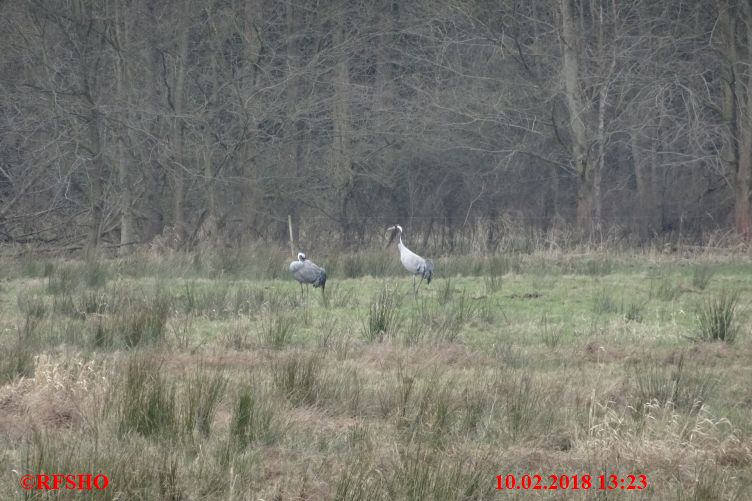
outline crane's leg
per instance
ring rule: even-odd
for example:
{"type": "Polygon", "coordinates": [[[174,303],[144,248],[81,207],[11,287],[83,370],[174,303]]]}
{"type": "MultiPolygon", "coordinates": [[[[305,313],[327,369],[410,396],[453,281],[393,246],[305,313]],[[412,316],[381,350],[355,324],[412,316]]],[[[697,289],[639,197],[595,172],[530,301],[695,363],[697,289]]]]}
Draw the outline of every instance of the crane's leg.
{"type": "Polygon", "coordinates": [[[301,303],[303,300],[303,287],[302,283],[300,283],[301,295],[301,303]]]}
{"type": "Polygon", "coordinates": [[[417,294],[417,293],[423,280],[423,276],[421,274],[421,279],[417,286],[417,288],[415,292],[416,296],[417,294]]]}

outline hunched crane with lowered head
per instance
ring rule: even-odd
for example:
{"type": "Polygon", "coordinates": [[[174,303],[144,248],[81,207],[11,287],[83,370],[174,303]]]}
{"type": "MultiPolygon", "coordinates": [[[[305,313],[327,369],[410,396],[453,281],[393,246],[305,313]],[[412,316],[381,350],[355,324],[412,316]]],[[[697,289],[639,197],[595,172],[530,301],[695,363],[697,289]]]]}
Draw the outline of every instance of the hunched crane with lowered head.
{"type": "Polygon", "coordinates": [[[325,290],[326,278],[326,270],[307,259],[304,253],[299,252],[297,256],[297,260],[290,263],[289,269],[295,279],[300,283],[301,291],[301,301],[303,296],[303,284],[311,284],[315,288],[322,287],[322,296],[325,290]]]}
{"type": "Polygon", "coordinates": [[[395,238],[399,234],[398,248],[400,253],[400,260],[403,266],[409,273],[413,274],[414,282],[414,291],[416,294],[424,278],[429,285],[432,278],[434,268],[433,263],[430,259],[425,259],[409,250],[402,242],[402,236],[403,228],[399,225],[395,225],[387,228],[387,232],[392,231],[387,247],[393,242],[395,238]],[[415,279],[415,275],[421,275],[421,280],[416,289],[415,279]]]}

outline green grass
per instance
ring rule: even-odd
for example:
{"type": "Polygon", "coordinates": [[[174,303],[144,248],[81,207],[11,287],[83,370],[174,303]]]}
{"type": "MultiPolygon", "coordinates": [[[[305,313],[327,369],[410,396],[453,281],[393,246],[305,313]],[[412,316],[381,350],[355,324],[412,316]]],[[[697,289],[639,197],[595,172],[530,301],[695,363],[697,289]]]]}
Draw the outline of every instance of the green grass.
{"type": "Polygon", "coordinates": [[[713,268],[705,263],[700,265],[696,265],[693,269],[692,278],[692,285],[703,292],[707,288],[711,281],[715,272],[713,268]]]}
{"type": "MultiPolygon", "coordinates": [[[[413,295],[412,278],[404,272],[392,250],[342,254],[310,253],[328,271],[327,298],[311,291],[301,301],[299,285],[288,276],[289,250],[269,248],[218,252],[210,248],[166,257],[142,250],[130,256],[88,262],[32,256],[3,263],[8,273],[0,288],[0,426],[7,472],[96,471],[108,474],[112,488],[100,496],[105,499],[497,499],[496,474],[647,474],[651,488],[647,493],[629,493],[636,499],[743,499],[752,484],[752,416],[749,412],[752,346],[747,319],[752,308],[752,265],[746,255],[707,253],[695,259],[647,252],[593,253],[527,252],[523,242],[508,241],[503,248],[511,253],[435,255],[435,280],[413,295]]],[[[567,499],[622,498],[624,493],[561,492],[567,499]]],[[[23,497],[13,474],[0,479],[1,491],[23,497]]]]}

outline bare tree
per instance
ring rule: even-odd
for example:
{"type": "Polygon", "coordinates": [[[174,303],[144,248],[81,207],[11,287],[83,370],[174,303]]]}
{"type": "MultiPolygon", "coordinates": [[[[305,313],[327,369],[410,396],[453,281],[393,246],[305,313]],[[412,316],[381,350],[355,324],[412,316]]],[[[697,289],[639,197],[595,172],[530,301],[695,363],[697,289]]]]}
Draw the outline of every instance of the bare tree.
{"type": "Polygon", "coordinates": [[[752,71],[748,62],[752,54],[752,12],[748,2],[735,2],[731,0],[719,0],[717,4],[720,49],[723,63],[721,110],[722,117],[729,134],[729,139],[723,151],[723,160],[727,164],[734,191],[735,226],[737,233],[746,239],[750,237],[750,189],[752,162],[752,71]]]}
{"type": "Polygon", "coordinates": [[[468,0],[349,2],[327,3],[220,0],[177,7],[166,1],[131,0],[115,4],[24,0],[4,5],[0,25],[0,112],[0,240],[94,250],[103,244],[127,251],[131,242],[160,239],[176,247],[285,238],[287,214],[306,224],[300,237],[314,245],[334,235],[351,245],[367,245],[380,225],[402,221],[427,244],[451,250],[471,239],[494,249],[508,228],[516,223],[540,232],[572,223],[586,239],[614,231],[640,238],[702,238],[702,232],[732,225],[741,236],[749,235],[752,155],[752,74],[749,70],[751,15],[747,2],[717,0],[708,16],[708,5],[673,1],[558,0],[551,2],[468,0]]]}

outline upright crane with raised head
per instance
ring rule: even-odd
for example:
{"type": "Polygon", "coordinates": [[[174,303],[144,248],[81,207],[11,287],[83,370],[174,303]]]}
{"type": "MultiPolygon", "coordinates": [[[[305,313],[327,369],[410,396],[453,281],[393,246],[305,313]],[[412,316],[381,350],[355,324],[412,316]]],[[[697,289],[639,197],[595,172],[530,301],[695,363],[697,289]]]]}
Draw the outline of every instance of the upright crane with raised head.
{"type": "Polygon", "coordinates": [[[429,259],[425,259],[411,251],[403,244],[402,239],[403,228],[399,225],[395,225],[387,228],[387,232],[392,231],[387,247],[393,242],[395,238],[399,235],[398,247],[400,254],[400,260],[403,266],[409,273],[413,274],[414,282],[414,292],[416,294],[424,278],[429,285],[432,278],[434,267],[433,262],[429,259]],[[416,288],[415,280],[415,275],[420,275],[421,279],[416,288]]]}

